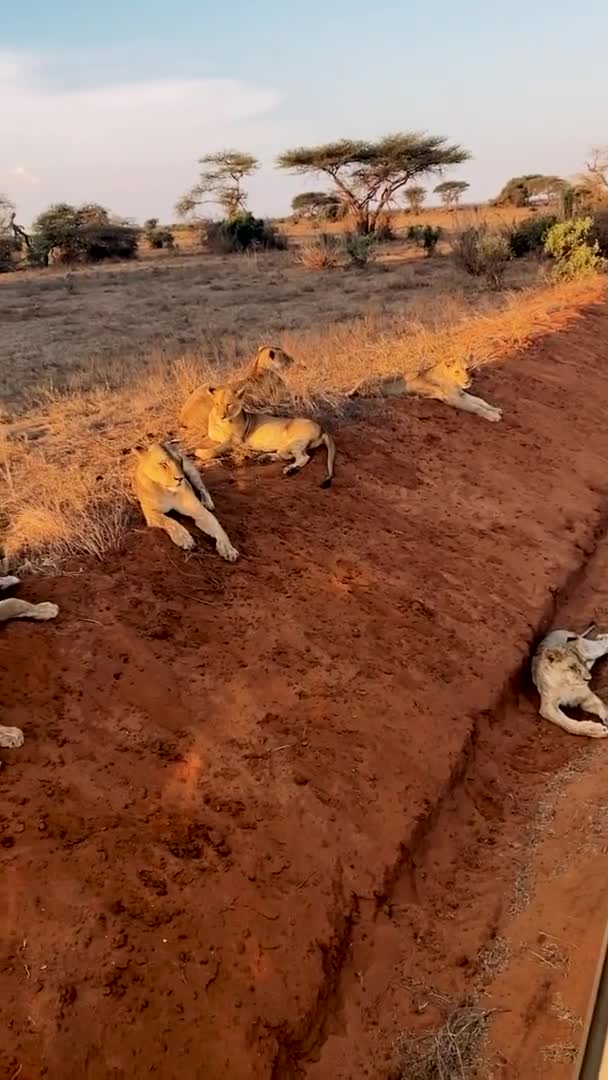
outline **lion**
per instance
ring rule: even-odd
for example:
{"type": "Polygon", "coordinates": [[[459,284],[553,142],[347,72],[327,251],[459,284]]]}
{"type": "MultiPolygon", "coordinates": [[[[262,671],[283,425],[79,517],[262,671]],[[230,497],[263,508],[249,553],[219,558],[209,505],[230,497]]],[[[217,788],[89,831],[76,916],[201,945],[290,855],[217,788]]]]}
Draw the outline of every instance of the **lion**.
{"type": "Polygon", "coordinates": [[[249,412],[242,407],[246,389],[235,390],[229,386],[209,389],[215,403],[208,421],[209,438],[217,445],[198,449],[194,452],[200,460],[209,461],[227,451],[239,447],[289,462],[283,470],[284,475],[290,475],[302,469],[310,460],[309,451],[324,444],[327,451],[327,474],[321,485],[325,488],[329,487],[333,478],[336,449],[333,437],[322,429],[318,423],[306,417],[287,418],[249,412]]]}
{"type": "Polygon", "coordinates": [[[540,715],[571,734],[596,738],[608,738],[608,709],[602,700],[590,689],[591,670],[595,661],[608,653],[608,634],[598,634],[595,639],[589,639],[587,635],[596,628],[592,626],[582,636],[568,630],[556,630],[548,634],[540,643],[533,658],[531,667],[532,679],[540,695],[540,715]],[[580,708],[599,717],[601,722],[573,720],[562,711],[562,705],[580,708]]]}
{"type": "Polygon", "coordinates": [[[162,528],[176,545],[186,550],[192,549],[195,545],[194,539],[185,527],[167,515],[171,510],[193,519],[200,530],[215,539],[217,553],[228,562],[235,562],[239,555],[213,513],[214,504],[196,468],[176,447],[154,442],[146,451],[135,450],[138,459],[133,482],[133,487],[148,526],[162,528]]]}
{"type": "MultiPolygon", "coordinates": [[[[59,610],[56,604],[46,602],[35,604],[13,598],[0,600],[0,622],[6,621],[17,618],[30,618],[41,621],[56,618],[59,610]]],[[[23,733],[20,728],[0,726],[0,748],[7,749],[15,749],[21,747],[25,741],[23,733]]],[[[0,591],[19,584],[19,578],[12,576],[0,577],[0,591]]]]}
{"type": "Polygon", "coordinates": [[[499,422],[502,418],[502,410],[467,392],[473,382],[464,362],[454,360],[435,365],[412,375],[405,376],[400,374],[363,378],[349,393],[349,398],[372,397],[397,397],[414,395],[438,400],[458,410],[473,413],[490,422],[499,422]]]}
{"type": "MultiPolygon", "coordinates": [[[[235,377],[229,385],[234,389],[242,390],[246,398],[246,404],[251,408],[280,404],[289,399],[289,390],[282,376],[294,363],[294,359],[279,346],[260,346],[254,359],[241,375],[235,377]]],[[[179,417],[180,423],[203,437],[207,435],[209,414],[214,404],[209,386],[205,384],[195,389],[185,402],[179,417]]]]}

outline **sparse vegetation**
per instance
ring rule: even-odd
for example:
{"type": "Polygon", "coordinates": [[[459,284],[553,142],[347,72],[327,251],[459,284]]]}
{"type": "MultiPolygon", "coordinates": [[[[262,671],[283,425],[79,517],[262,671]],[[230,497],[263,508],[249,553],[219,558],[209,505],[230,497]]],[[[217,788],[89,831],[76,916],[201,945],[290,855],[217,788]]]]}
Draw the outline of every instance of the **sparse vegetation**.
{"type": "Polygon", "coordinates": [[[492,288],[497,289],[501,287],[511,254],[510,243],[506,237],[483,224],[465,229],[452,238],[452,248],[457,264],[470,275],[481,278],[492,288]]]}
{"type": "Polygon", "coordinates": [[[377,253],[377,240],[374,234],[363,235],[359,233],[346,233],[343,242],[344,249],[349,265],[360,269],[366,267],[375,257],[377,253]]]}
{"type": "Polygon", "coordinates": [[[387,136],[375,142],[345,139],[313,147],[303,147],[285,151],[278,159],[279,167],[307,175],[323,174],[329,177],[350,213],[356,230],[363,234],[374,232],[382,216],[394,203],[402,191],[417,177],[438,172],[445,167],[462,163],[470,157],[469,153],[457,144],[450,144],[444,137],[411,133],[401,133],[387,136]]]}
{"type": "Polygon", "coordinates": [[[596,274],[603,268],[603,262],[598,241],[589,239],[594,220],[590,216],[557,223],[548,230],[544,245],[545,252],[554,259],[554,275],[557,280],[572,280],[596,274]]]}
{"type": "Polygon", "coordinates": [[[442,234],[442,230],[440,226],[424,225],[420,225],[410,226],[407,233],[408,240],[424,250],[426,257],[430,257],[434,254],[442,234]]]}
{"type": "Polygon", "coordinates": [[[479,1007],[467,1004],[451,1008],[446,999],[436,995],[432,995],[445,1017],[440,1027],[420,1033],[415,1032],[402,1036],[397,1045],[397,1065],[391,1076],[391,1080],[466,1080],[474,1075],[478,1064],[482,1040],[487,1030],[491,1013],[479,1007]]]}
{"type": "Polygon", "coordinates": [[[341,246],[339,238],[327,233],[322,233],[304,243],[300,248],[297,255],[298,261],[306,268],[312,270],[318,270],[335,268],[341,264],[341,246]]]}
{"type": "Polygon", "coordinates": [[[108,211],[97,204],[85,204],[77,208],[66,203],[54,204],[36,218],[30,239],[30,261],[38,265],[46,266],[51,258],[64,263],[97,262],[107,259],[130,259],[136,256],[138,245],[138,230],[132,226],[112,220],[108,211]]]}

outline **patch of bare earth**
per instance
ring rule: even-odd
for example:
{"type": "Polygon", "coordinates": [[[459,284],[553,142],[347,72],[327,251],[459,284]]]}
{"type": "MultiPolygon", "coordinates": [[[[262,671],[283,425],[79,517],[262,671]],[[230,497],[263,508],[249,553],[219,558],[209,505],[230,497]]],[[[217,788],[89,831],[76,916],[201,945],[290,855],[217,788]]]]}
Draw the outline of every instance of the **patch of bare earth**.
{"type": "Polygon", "coordinates": [[[505,410],[499,426],[418,399],[392,404],[389,413],[338,425],[338,476],[331,491],[320,491],[321,463],[286,481],[275,466],[209,473],[219,515],[244,557],[232,567],[204,546],[188,559],[160,533],[134,529],[123,552],[99,562],[74,559],[61,577],[40,577],[29,591],[62,607],[55,625],[6,625],[0,640],[4,723],[25,728],[26,746],[4,756],[0,777],[2,1069],[7,1076],[180,1077],[385,1079],[397,1069],[401,1036],[439,1026],[444,1018],[436,998],[489,1013],[482,1077],[567,1076],[602,934],[606,901],[605,743],[582,744],[537,718],[530,687],[516,677],[538,632],[559,612],[580,624],[608,622],[608,596],[590,556],[605,527],[608,504],[605,351],[608,311],[597,307],[568,331],[544,339],[506,365],[481,371],[477,391],[505,410]]]}

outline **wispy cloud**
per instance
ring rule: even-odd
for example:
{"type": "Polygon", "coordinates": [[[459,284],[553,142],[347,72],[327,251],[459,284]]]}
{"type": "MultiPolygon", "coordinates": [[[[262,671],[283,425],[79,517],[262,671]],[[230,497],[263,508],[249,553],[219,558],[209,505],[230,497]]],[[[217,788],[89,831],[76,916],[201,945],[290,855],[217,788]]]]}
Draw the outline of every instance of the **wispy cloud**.
{"type": "Polygon", "coordinates": [[[98,201],[119,213],[139,217],[168,215],[175,200],[196,178],[196,159],[205,152],[231,145],[253,150],[271,124],[270,115],[280,99],[274,89],[251,85],[232,78],[196,79],[157,79],[67,90],[54,87],[45,77],[44,64],[39,57],[0,51],[0,187],[18,203],[21,219],[26,220],[51,201],[98,201]]]}

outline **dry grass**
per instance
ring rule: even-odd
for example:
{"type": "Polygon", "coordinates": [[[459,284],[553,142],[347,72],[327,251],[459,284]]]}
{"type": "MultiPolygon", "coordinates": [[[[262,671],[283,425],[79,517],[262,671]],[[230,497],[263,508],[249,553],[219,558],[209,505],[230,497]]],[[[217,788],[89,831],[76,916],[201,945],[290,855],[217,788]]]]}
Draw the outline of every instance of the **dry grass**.
{"type": "Polygon", "coordinates": [[[438,1028],[420,1033],[416,1032],[403,1035],[398,1041],[396,1049],[397,1067],[391,1075],[391,1080],[463,1080],[474,1075],[480,1061],[480,1049],[489,1024],[490,1012],[469,1004],[450,1009],[446,999],[437,997],[436,1001],[444,1015],[443,1023],[438,1028]]]}
{"type": "MultiPolygon", "coordinates": [[[[219,377],[251,352],[260,339],[221,337],[214,348],[182,348],[181,353],[161,348],[123,357],[97,358],[84,363],[84,388],[71,390],[39,389],[30,408],[15,410],[0,437],[0,540],[14,563],[42,568],[83,552],[100,558],[121,545],[130,522],[138,521],[130,491],[131,449],[139,444],[176,435],[176,416],[188,393],[200,382],[219,377]]],[[[600,281],[537,289],[500,298],[436,290],[414,305],[402,306],[399,313],[372,314],[327,328],[323,319],[311,318],[315,331],[274,331],[268,335],[300,361],[293,371],[292,392],[309,407],[339,408],[347,392],[365,376],[398,373],[411,376],[424,369],[440,367],[448,383],[453,361],[472,367],[506,358],[538,336],[561,329],[578,316],[581,306],[597,300],[603,287],[600,281]]],[[[266,307],[277,306],[273,292],[266,295],[266,307]]],[[[353,276],[368,281],[368,274],[353,276]]]]}

